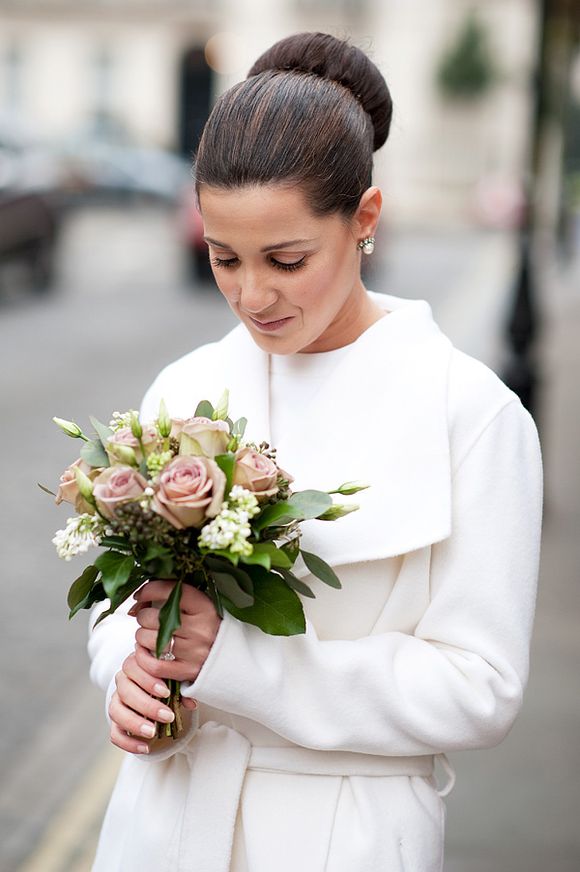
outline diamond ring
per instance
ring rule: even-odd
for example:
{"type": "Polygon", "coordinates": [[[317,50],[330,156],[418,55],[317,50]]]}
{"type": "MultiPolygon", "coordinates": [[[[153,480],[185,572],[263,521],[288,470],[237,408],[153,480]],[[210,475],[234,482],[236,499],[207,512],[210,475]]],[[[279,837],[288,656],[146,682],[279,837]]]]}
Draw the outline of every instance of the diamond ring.
{"type": "Polygon", "coordinates": [[[172,661],[177,658],[173,652],[175,639],[172,635],[170,642],[169,649],[166,653],[161,654],[159,659],[167,661],[172,661]]]}

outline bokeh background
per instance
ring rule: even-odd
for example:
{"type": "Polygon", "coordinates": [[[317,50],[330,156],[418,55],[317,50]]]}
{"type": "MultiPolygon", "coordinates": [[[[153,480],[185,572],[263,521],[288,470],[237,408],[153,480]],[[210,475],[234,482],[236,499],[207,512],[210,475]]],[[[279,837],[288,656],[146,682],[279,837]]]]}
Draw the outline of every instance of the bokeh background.
{"type": "Polygon", "coordinates": [[[388,80],[396,104],[391,137],[376,159],[375,180],[383,189],[385,204],[374,256],[365,260],[367,288],[430,301],[437,321],[458,347],[489,364],[520,396],[538,423],[544,454],[546,492],[541,577],[529,683],[522,715],[498,749],[452,755],[459,781],[447,801],[446,872],[576,872],[580,867],[579,689],[580,441],[580,28],[578,0],[26,0],[0,0],[0,156],[1,552],[0,868],[6,872],[88,872],[102,815],[121,756],[108,742],[101,694],[89,684],[85,612],[68,625],[65,597],[76,568],[57,559],[50,539],[68,515],[36,487],[37,480],[52,488],[76,449],[50,422],[53,414],[86,423],[89,413],[106,420],[111,410],[135,407],[160,367],[192,348],[224,334],[235,322],[212,281],[191,186],[191,160],[202,125],[217,95],[245,75],[256,56],[278,38],[302,30],[323,30],[348,39],[368,52],[388,80]]]}

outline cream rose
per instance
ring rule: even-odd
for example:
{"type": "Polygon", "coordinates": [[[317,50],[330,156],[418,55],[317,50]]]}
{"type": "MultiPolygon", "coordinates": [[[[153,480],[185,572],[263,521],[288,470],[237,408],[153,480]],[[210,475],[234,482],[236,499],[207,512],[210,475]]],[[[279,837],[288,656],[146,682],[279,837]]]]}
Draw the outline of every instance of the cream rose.
{"type": "Polygon", "coordinates": [[[235,454],[235,464],[233,478],[233,483],[241,486],[254,493],[258,500],[266,500],[278,492],[277,480],[279,472],[278,468],[272,460],[248,447],[244,447],[235,454]]]}
{"type": "MultiPolygon", "coordinates": [[[[139,440],[133,434],[130,427],[123,427],[113,433],[107,441],[107,452],[112,462],[118,462],[115,457],[114,452],[114,445],[120,445],[132,448],[135,452],[136,458],[139,463],[143,459],[139,440]]],[[[159,440],[159,436],[155,427],[151,426],[144,426],[141,440],[146,456],[153,452],[157,446],[159,440]]]]}
{"type": "Polygon", "coordinates": [[[122,504],[136,499],[140,497],[148,484],[145,478],[132,467],[119,465],[110,467],[104,470],[94,479],[93,488],[93,494],[98,508],[103,515],[110,519],[114,518],[115,509],[122,504]]]}
{"type": "Polygon", "coordinates": [[[206,519],[215,517],[220,511],[224,496],[226,481],[226,476],[213,459],[203,457],[181,455],[170,462],[160,475],[151,507],[178,529],[193,527],[201,527],[206,519]]]}
{"type": "Polygon", "coordinates": [[[230,439],[229,426],[224,420],[213,421],[205,417],[195,417],[187,420],[182,424],[180,440],[180,455],[204,456],[213,459],[217,455],[225,453],[230,439]]]}

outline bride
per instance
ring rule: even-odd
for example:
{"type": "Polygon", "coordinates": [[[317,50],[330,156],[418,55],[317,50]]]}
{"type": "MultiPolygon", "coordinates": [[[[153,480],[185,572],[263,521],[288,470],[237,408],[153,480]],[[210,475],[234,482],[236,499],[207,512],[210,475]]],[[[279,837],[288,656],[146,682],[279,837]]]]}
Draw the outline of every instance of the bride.
{"type": "Polygon", "coordinates": [[[275,445],[279,463],[296,477],[294,487],[330,488],[339,480],[360,479],[371,485],[359,495],[360,510],[333,524],[305,522],[303,545],[337,567],[343,590],[332,590],[301,569],[317,598],[304,598],[307,633],[289,637],[270,636],[226,613],[221,619],[206,594],[188,587],[181,598],[182,623],[175,635],[172,662],[153,657],[160,608],[174,583],[154,579],[138,591],[133,605],[108,617],[90,632],[91,677],[106,693],[112,743],[127,751],[103,824],[93,872],[296,872],[441,872],[443,861],[445,797],[454,784],[448,752],[493,747],[505,737],[519,712],[526,683],[538,569],[542,500],[542,465],[536,427],[519,400],[487,366],[456,349],[434,322],[428,303],[366,289],[361,279],[361,259],[372,254],[381,208],[381,190],[372,184],[372,155],[388,138],[393,103],[381,73],[362,51],[326,33],[299,33],[277,43],[256,61],[246,78],[219,98],[204,129],[195,162],[195,182],[216,284],[241,323],[219,342],[204,345],[164,369],[144,396],[142,420],[154,419],[162,397],[173,417],[191,417],[199,398],[216,399],[229,387],[232,417],[247,416],[249,437],[275,445]],[[177,741],[152,739],[152,721],[173,716],[163,703],[169,678],[181,680],[186,730],[177,741]],[[440,787],[434,762],[441,762],[448,782],[440,787]]]}

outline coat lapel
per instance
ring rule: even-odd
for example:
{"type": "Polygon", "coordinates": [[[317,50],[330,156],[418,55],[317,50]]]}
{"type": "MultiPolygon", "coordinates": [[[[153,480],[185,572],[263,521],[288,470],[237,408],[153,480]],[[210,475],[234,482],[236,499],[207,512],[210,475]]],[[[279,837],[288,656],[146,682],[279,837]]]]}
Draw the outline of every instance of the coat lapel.
{"type": "MultiPolygon", "coordinates": [[[[336,501],[357,502],[361,509],[335,522],[304,521],[302,547],[315,552],[334,565],[385,558],[411,551],[446,538],[451,533],[451,479],[446,394],[452,345],[433,321],[429,303],[370,293],[382,307],[392,311],[365,332],[336,367],[322,389],[306,405],[296,408],[295,425],[277,444],[279,464],[295,477],[293,488],[331,490],[347,480],[365,480],[371,487],[350,498],[335,497],[336,501]]],[[[248,417],[247,437],[257,442],[270,441],[268,356],[255,343],[241,324],[222,340],[225,384],[230,388],[231,417],[248,417]]]]}

